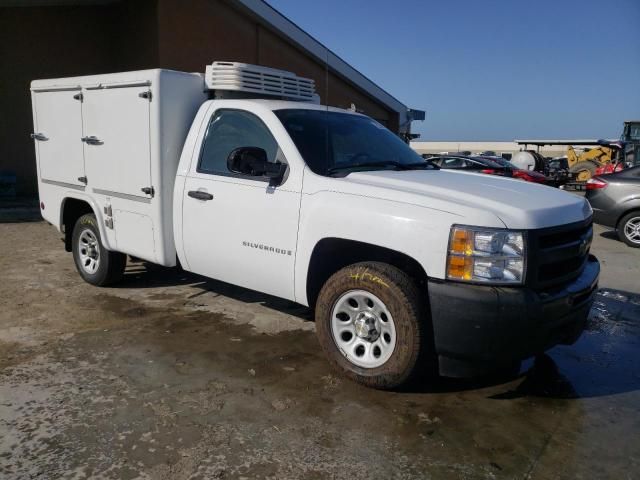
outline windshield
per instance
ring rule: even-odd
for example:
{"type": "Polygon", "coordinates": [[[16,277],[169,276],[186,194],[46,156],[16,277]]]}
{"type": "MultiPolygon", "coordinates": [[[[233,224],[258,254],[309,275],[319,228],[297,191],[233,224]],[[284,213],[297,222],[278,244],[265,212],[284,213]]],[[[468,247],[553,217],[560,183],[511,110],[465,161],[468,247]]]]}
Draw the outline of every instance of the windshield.
{"type": "Polygon", "coordinates": [[[515,166],[510,162],[502,158],[498,157],[494,157],[489,159],[484,159],[503,167],[508,167],[512,168],[515,166]]]}
{"type": "Polygon", "coordinates": [[[321,110],[295,109],[283,109],[274,112],[286,129],[306,163],[313,172],[322,175],[344,175],[354,171],[389,169],[436,169],[434,165],[424,159],[393,133],[376,121],[366,116],[321,110]]]}
{"type": "Polygon", "coordinates": [[[622,136],[622,140],[631,141],[636,141],[640,140],[640,123],[629,123],[625,125],[624,132],[622,136]]]}

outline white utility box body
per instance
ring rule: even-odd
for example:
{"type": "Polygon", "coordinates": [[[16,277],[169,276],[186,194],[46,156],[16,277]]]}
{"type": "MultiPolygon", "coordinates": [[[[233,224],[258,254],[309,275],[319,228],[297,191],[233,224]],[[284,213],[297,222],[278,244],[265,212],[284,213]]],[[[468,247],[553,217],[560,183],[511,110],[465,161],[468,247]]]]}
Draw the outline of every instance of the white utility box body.
{"type": "Polygon", "coordinates": [[[175,265],[175,251],[172,226],[172,199],[175,176],[182,147],[192,121],[199,107],[207,98],[202,74],[156,69],[130,72],[32,81],[31,88],[40,197],[45,206],[43,217],[55,226],[63,224],[61,217],[65,201],[74,198],[90,202],[94,209],[104,213],[105,236],[102,240],[108,248],[164,265],[175,265]]]}

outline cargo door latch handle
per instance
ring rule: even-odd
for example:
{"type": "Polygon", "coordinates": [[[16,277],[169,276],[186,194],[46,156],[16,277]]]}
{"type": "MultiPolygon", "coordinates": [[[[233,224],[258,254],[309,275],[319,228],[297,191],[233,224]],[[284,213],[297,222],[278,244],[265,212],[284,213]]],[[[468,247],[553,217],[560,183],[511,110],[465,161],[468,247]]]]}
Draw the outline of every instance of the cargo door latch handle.
{"type": "Polygon", "coordinates": [[[81,137],[81,141],[84,142],[89,145],[102,145],[103,143],[101,140],[94,136],[84,136],[86,137],[81,137]]]}
{"type": "Polygon", "coordinates": [[[150,187],[145,187],[141,188],[141,191],[147,195],[149,195],[152,197],[153,197],[155,192],[153,187],[152,186],[150,187]]]}
{"type": "Polygon", "coordinates": [[[30,136],[32,139],[40,141],[45,141],[49,139],[44,135],[45,134],[40,133],[31,133],[30,136]]]}

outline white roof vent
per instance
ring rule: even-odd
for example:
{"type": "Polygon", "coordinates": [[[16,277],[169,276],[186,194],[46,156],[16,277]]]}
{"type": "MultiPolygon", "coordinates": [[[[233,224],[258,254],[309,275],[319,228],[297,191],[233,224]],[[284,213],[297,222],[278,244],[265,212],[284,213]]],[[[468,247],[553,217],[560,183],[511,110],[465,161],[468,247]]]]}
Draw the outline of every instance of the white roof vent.
{"type": "Polygon", "coordinates": [[[266,95],[290,99],[319,103],[319,98],[315,93],[315,84],[314,80],[301,77],[287,71],[254,65],[234,62],[216,62],[206,66],[205,81],[207,88],[211,90],[234,91],[259,95],[266,95]]]}

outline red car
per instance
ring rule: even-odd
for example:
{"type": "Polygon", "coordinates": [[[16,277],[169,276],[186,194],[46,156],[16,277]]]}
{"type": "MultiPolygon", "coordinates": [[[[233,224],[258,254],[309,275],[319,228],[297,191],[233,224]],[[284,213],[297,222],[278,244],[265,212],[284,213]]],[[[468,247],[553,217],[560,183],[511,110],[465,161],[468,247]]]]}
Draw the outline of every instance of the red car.
{"type": "Polygon", "coordinates": [[[428,160],[443,169],[450,169],[470,171],[487,174],[516,178],[527,181],[542,184],[546,184],[546,177],[538,172],[525,170],[515,167],[512,163],[501,157],[489,156],[442,155],[431,157],[428,160]]]}
{"type": "Polygon", "coordinates": [[[546,179],[545,175],[535,171],[531,170],[529,171],[517,168],[512,163],[505,159],[501,157],[485,157],[507,168],[511,169],[512,173],[512,177],[531,182],[542,184],[546,184],[546,179]]]}
{"type": "Polygon", "coordinates": [[[615,163],[611,162],[607,164],[596,168],[596,176],[605,175],[613,173],[622,171],[625,167],[624,162],[619,162],[615,163]]]}
{"type": "Polygon", "coordinates": [[[544,184],[546,183],[546,179],[545,175],[535,171],[528,171],[520,169],[514,167],[513,172],[513,177],[521,179],[527,181],[537,183],[544,184]]]}

